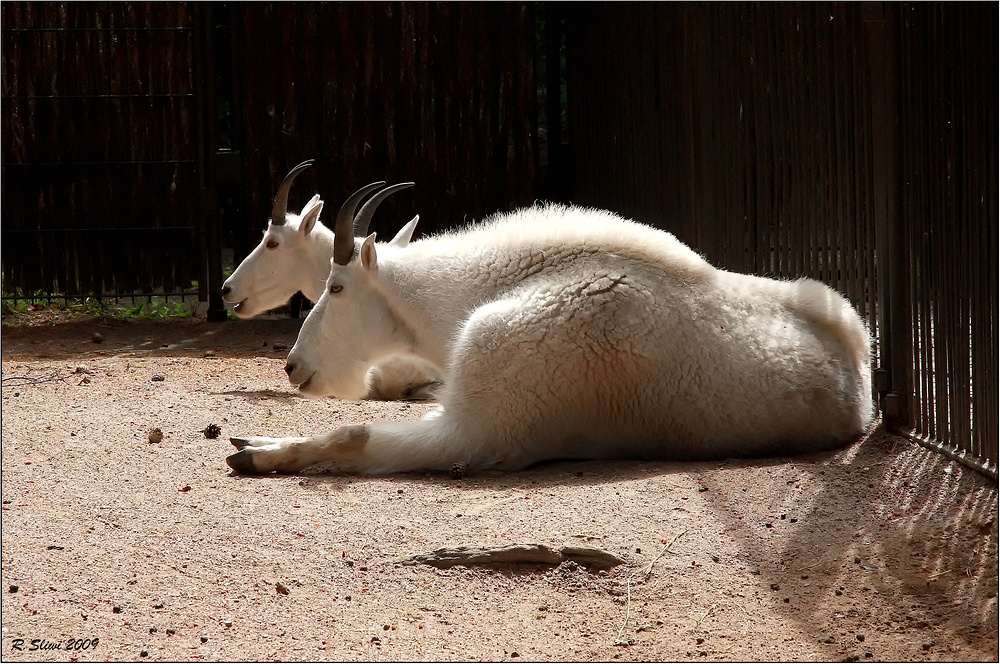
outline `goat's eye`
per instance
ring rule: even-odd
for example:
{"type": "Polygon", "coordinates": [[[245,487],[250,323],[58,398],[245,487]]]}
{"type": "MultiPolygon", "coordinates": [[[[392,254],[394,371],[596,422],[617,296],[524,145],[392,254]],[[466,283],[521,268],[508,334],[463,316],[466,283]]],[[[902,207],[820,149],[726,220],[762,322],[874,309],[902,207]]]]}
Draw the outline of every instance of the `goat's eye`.
{"type": "Polygon", "coordinates": [[[278,241],[274,240],[275,239],[271,239],[266,242],[266,247],[269,249],[274,249],[278,247],[279,245],[278,241]]]}
{"type": "Polygon", "coordinates": [[[342,291],[343,287],[341,285],[337,284],[332,284],[329,286],[329,290],[330,294],[336,294],[342,291]]]}

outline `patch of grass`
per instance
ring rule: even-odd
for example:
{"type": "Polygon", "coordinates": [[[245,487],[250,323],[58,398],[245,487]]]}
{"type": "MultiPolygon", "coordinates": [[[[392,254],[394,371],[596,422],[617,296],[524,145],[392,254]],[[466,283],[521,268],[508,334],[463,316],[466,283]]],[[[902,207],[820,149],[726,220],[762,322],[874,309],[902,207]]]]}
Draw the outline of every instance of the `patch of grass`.
{"type": "Polygon", "coordinates": [[[3,325],[36,325],[92,318],[123,321],[182,319],[190,318],[197,303],[194,298],[179,298],[156,296],[142,296],[120,297],[118,303],[112,299],[91,297],[48,300],[37,295],[33,296],[17,294],[19,299],[1,301],[0,309],[3,325]]]}

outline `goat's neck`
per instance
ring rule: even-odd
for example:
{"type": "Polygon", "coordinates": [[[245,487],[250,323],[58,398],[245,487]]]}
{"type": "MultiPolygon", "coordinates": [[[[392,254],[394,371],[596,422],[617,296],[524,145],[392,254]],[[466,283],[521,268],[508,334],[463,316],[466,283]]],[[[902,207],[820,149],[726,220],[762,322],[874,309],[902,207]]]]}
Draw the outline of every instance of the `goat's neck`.
{"type": "MultiPolygon", "coordinates": [[[[397,260],[387,261],[380,266],[380,280],[387,303],[397,315],[403,318],[414,339],[413,353],[445,368],[457,332],[475,308],[507,288],[508,284],[498,284],[485,277],[484,271],[473,267],[474,261],[449,273],[440,273],[438,256],[408,253],[397,260]]],[[[456,268],[456,261],[451,260],[451,266],[456,268]]]]}

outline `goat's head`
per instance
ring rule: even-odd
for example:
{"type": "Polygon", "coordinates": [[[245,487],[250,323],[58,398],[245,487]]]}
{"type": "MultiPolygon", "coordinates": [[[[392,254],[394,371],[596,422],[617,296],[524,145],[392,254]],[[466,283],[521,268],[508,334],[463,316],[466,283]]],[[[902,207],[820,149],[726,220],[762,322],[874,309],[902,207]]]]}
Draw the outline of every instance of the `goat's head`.
{"type": "MultiPolygon", "coordinates": [[[[345,399],[361,399],[367,391],[365,380],[367,369],[389,354],[410,351],[414,341],[409,327],[389,305],[379,275],[379,263],[374,232],[355,244],[354,231],[367,229],[367,221],[362,219],[361,224],[349,223],[340,218],[337,225],[337,239],[346,238],[330,264],[331,269],[324,291],[304,322],[297,339],[287,358],[286,371],[290,380],[304,395],[312,397],[335,396],[345,399]]],[[[402,231],[387,247],[405,248],[411,229],[403,236],[402,231]]]]}
{"type": "MultiPolygon", "coordinates": [[[[334,250],[332,234],[318,220],[324,204],[318,195],[313,196],[298,215],[287,213],[288,194],[295,177],[313,163],[310,159],[295,167],[282,181],[274,198],[271,218],[261,242],[241,263],[223,285],[222,292],[225,301],[234,305],[234,313],[241,318],[248,318],[282,305],[299,290],[314,302],[320,297],[328,270],[328,261],[334,250]]],[[[341,216],[353,217],[354,211],[362,199],[373,191],[384,186],[385,182],[378,182],[363,187],[350,197],[341,210],[341,216]]],[[[388,195],[412,183],[391,187],[369,201],[358,215],[366,228],[376,206],[388,195]]],[[[415,224],[415,219],[407,227],[411,234],[415,224]]]]}

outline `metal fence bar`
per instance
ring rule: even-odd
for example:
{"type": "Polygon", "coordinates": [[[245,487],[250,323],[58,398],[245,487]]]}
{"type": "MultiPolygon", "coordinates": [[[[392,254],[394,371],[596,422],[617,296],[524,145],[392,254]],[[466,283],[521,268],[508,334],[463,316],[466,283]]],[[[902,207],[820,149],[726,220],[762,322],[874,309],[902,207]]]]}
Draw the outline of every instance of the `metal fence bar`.
{"type": "Polygon", "coordinates": [[[997,291],[997,162],[996,143],[997,99],[988,82],[996,79],[996,34],[982,27],[996,22],[996,6],[929,4],[915,5],[904,13],[899,32],[904,75],[900,82],[901,96],[902,156],[907,184],[902,206],[907,219],[907,252],[913,350],[908,356],[912,371],[913,418],[903,432],[922,444],[997,479],[997,374],[996,345],[997,291]]]}

